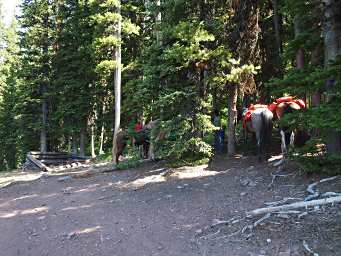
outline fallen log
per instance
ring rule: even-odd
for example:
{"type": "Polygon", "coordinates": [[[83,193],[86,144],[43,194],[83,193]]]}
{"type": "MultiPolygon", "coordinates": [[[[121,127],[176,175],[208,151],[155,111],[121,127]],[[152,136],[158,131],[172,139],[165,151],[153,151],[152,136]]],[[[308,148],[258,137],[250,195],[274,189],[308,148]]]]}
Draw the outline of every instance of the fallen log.
{"type": "Polygon", "coordinates": [[[54,168],[62,166],[79,167],[90,162],[90,157],[85,157],[64,153],[66,152],[43,152],[45,153],[34,151],[27,154],[26,162],[23,166],[23,170],[33,169],[35,170],[37,169],[43,171],[52,171],[54,168]]]}
{"type": "Polygon", "coordinates": [[[45,165],[38,160],[34,158],[34,157],[29,154],[27,155],[27,159],[33,163],[37,166],[43,171],[48,171],[51,169],[45,165]]]}
{"type": "Polygon", "coordinates": [[[271,213],[281,211],[306,207],[322,205],[328,204],[341,203],[341,196],[337,196],[335,197],[331,197],[322,199],[307,201],[297,202],[295,203],[278,206],[261,208],[257,209],[247,212],[246,213],[247,216],[254,216],[262,214],[271,213]]]}

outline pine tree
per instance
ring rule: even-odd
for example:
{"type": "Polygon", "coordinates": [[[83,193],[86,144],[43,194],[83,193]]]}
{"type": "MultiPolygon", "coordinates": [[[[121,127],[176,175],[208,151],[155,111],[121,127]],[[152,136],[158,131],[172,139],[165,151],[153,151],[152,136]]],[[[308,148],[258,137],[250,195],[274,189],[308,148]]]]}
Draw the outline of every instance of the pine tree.
{"type": "Polygon", "coordinates": [[[89,116],[93,113],[91,110],[94,103],[93,97],[95,84],[94,67],[91,45],[93,29],[90,23],[90,7],[87,1],[62,1],[56,7],[56,25],[55,32],[56,36],[54,56],[52,61],[53,71],[53,80],[54,112],[53,116],[54,130],[59,130],[60,134],[64,141],[57,142],[62,148],[66,147],[67,138],[71,138],[75,151],[77,151],[79,141],[80,155],[85,155],[86,145],[86,136],[89,116]]]}
{"type": "Polygon", "coordinates": [[[0,71],[1,75],[0,112],[0,153],[1,157],[0,166],[0,170],[16,169],[18,162],[18,157],[20,160],[20,154],[18,146],[17,119],[16,104],[17,96],[18,76],[17,71],[19,70],[18,51],[19,53],[17,30],[17,23],[14,18],[9,28],[5,28],[1,26],[0,30],[3,35],[5,40],[1,43],[4,48],[1,51],[0,59],[1,57],[0,71]]]}
{"type": "Polygon", "coordinates": [[[115,113],[114,118],[113,151],[113,161],[115,161],[116,149],[115,150],[116,142],[116,137],[120,123],[120,99],[121,95],[120,90],[121,70],[121,46],[122,42],[121,33],[121,21],[122,23],[122,32],[128,35],[139,34],[139,29],[136,25],[132,23],[130,19],[121,15],[121,7],[122,9],[122,15],[126,11],[129,6],[125,7],[125,5],[119,1],[101,1],[103,2],[93,1],[93,7],[94,13],[93,18],[96,27],[96,31],[93,46],[94,44],[95,53],[97,57],[97,62],[96,71],[104,82],[105,85],[115,84],[109,90],[114,92],[116,104],[114,109],[115,113]]]}
{"type": "Polygon", "coordinates": [[[49,127],[48,112],[50,108],[49,99],[51,72],[52,32],[52,7],[50,1],[46,0],[32,1],[29,0],[22,3],[22,13],[20,20],[22,29],[20,33],[21,39],[21,54],[22,70],[21,74],[22,82],[20,89],[21,100],[19,105],[21,116],[19,120],[23,143],[27,151],[37,149],[37,141],[40,141],[40,150],[43,152],[48,150],[48,131],[49,127]],[[38,135],[41,139],[36,139],[38,135]]]}

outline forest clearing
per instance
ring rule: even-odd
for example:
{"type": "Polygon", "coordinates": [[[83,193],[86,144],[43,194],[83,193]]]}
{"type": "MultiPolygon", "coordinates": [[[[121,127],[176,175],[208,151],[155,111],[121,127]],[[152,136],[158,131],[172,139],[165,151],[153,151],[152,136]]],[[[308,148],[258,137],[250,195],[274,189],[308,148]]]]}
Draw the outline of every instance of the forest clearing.
{"type": "MultiPolygon", "coordinates": [[[[267,215],[246,218],[246,211],[267,206],[301,201],[310,194],[306,191],[309,185],[325,177],[318,175],[308,176],[300,174],[295,170],[282,171],[274,181],[271,174],[278,173],[277,169],[265,164],[259,164],[254,156],[240,156],[242,160],[235,158],[226,163],[226,158],[220,157],[214,160],[212,164],[193,167],[166,168],[160,163],[151,162],[134,169],[104,173],[79,170],[56,173],[50,176],[46,175],[35,181],[17,183],[1,189],[0,210],[0,222],[1,230],[0,239],[1,255],[59,255],[115,255],[119,256],[140,255],[272,255],[290,256],[313,255],[306,249],[305,244],[316,255],[338,255],[341,249],[340,234],[341,229],[340,204],[303,208],[272,213],[269,217],[261,221],[252,228],[247,228],[267,215]]],[[[326,192],[336,191],[340,192],[341,179],[339,175],[337,179],[317,185],[315,189],[322,195],[326,192]]]]}
{"type": "Polygon", "coordinates": [[[341,0],[40,0],[0,0],[0,255],[258,255],[340,255],[341,251],[341,85],[341,0]]]}

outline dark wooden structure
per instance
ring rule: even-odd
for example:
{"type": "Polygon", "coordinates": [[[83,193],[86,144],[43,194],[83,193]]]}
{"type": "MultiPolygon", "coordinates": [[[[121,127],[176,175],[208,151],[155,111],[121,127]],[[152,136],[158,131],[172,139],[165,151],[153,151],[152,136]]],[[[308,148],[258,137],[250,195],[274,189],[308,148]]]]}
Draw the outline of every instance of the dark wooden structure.
{"type": "Polygon", "coordinates": [[[89,157],[82,157],[64,152],[45,152],[45,153],[33,151],[27,154],[26,161],[21,169],[26,170],[49,171],[57,167],[62,167],[67,168],[80,166],[91,161],[89,157]]]}

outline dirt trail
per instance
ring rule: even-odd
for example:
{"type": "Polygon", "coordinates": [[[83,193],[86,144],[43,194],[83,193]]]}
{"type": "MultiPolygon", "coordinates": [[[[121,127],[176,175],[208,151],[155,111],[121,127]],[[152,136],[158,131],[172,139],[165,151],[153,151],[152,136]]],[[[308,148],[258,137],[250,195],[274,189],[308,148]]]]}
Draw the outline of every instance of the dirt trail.
{"type": "MultiPolygon", "coordinates": [[[[271,217],[252,231],[241,235],[240,231],[244,226],[257,220],[243,220],[232,225],[218,224],[222,220],[228,220],[237,216],[244,216],[245,211],[264,206],[265,202],[277,201],[287,197],[303,199],[306,195],[306,185],[322,177],[306,177],[293,172],[288,172],[289,176],[276,178],[272,186],[268,186],[272,180],[271,172],[276,171],[264,164],[257,164],[251,156],[239,159],[229,160],[222,158],[215,159],[209,167],[205,166],[172,170],[165,169],[157,163],[151,163],[135,169],[91,176],[67,179],[56,177],[43,177],[39,180],[17,184],[0,189],[0,255],[7,256],[22,255],[26,256],[113,255],[121,256],[164,255],[184,256],[191,255],[278,255],[282,256],[295,255],[308,255],[303,245],[304,240],[312,250],[322,255],[341,255],[341,206],[325,207],[298,218],[298,214],[271,217]]],[[[327,183],[328,191],[341,192],[341,183],[339,179],[333,183],[333,187],[327,183]]]]}

